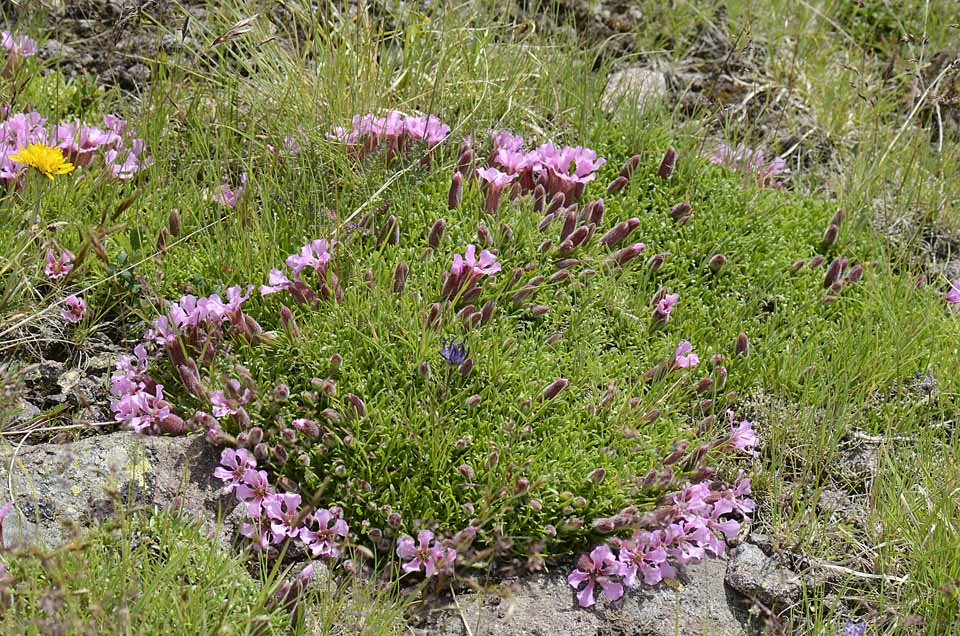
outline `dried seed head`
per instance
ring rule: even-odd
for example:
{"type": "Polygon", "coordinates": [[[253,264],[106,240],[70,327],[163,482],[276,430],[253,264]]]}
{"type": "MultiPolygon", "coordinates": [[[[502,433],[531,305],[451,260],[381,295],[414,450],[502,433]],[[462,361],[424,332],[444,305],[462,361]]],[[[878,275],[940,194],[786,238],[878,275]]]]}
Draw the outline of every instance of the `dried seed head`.
{"type": "Polygon", "coordinates": [[[671,145],[667,150],[661,162],[658,172],[658,176],[662,179],[666,180],[670,178],[674,171],[677,159],[677,152],[671,145]]]}

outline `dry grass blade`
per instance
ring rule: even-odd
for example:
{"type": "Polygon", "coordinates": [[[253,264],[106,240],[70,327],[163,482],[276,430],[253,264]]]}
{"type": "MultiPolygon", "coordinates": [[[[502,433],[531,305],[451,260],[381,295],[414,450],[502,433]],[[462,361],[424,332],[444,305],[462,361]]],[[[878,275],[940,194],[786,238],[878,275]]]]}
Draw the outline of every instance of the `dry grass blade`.
{"type": "Polygon", "coordinates": [[[207,50],[211,50],[227,42],[237,39],[243,35],[253,30],[253,22],[259,17],[259,13],[240,20],[234,24],[224,33],[216,38],[207,50]]]}

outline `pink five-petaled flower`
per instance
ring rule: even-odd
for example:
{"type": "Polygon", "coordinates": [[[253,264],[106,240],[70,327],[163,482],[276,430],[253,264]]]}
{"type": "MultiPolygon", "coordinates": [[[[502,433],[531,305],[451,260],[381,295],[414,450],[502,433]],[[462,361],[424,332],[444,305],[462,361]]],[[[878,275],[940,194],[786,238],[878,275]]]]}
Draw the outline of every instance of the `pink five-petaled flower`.
{"type": "Polygon", "coordinates": [[[692,344],[687,340],[683,340],[678,343],[674,357],[674,363],[677,368],[687,368],[696,366],[699,362],[699,358],[697,354],[693,352],[692,344]]]}
{"type": "Polygon", "coordinates": [[[299,280],[301,271],[309,267],[322,274],[326,271],[326,266],[332,256],[332,250],[337,244],[337,240],[317,239],[305,245],[301,249],[300,253],[291,255],[285,261],[287,265],[293,272],[295,280],[299,280]]]}
{"type": "Polygon", "coordinates": [[[637,574],[642,574],[644,584],[652,586],[667,578],[673,578],[677,575],[674,569],[667,560],[667,552],[661,544],[660,534],[640,531],[636,533],[630,541],[625,542],[620,549],[618,558],[622,565],[623,584],[630,588],[635,587],[638,583],[637,574]]]}
{"type": "Polygon", "coordinates": [[[87,308],[85,301],[82,298],[75,295],[69,295],[64,301],[64,308],[61,313],[62,318],[69,323],[79,323],[83,318],[87,308]]]}
{"type": "Polygon", "coordinates": [[[960,278],[951,282],[951,286],[946,295],[946,302],[953,304],[960,304],[960,278]]]}
{"type": "Polygon", "coordinates": [[[701,518],[688,519],[682,519],[662,530],[662,543],[667,546],[667,553],[672,557],[682,566],[702,560],[705,555],[704,546],[710,545],[711,533],[705,524],[705,520],[701,518]]]}
{"type": "Polygon", "coordinates": [[[732,429],[727,441],[734,449],[747,451],[749,454],[756,455],[757,453],[753,448],[758,444],[759,440],[753,429],[752,422],[745,420],[741,421],[739,425],[735,424],[735,416],[731,409],[726,412],[732,429]]]}
{"type": "Polygon", "coordinates": [[[469,243],[462,258],[458,255],[454,255],[454,262],[452,270],[458,272],[468,270],[469,273],[477,277],[487,275],[491,275],[501,271],[501,265],[497,262],[497,258],[494,254],[487,250],[482,250],[478,259],[476,253],[476,247],[469,243]]]}
{"type": "Polygon", "coordinates": [[[236,498],[247,506],[248,515],[255,518],[261,517],[262,507],[263,502],[273,493],[266,471],[258,471],[252,468],[246,468],[243,474],[242,480],[236,487],[236,498]]]}
{"type": "Polygon", "coordinates": [[[225,482],[223,493],[229,493],[244,482],[246,473],[250,469],[256,469],[256,458],[247,450],[242,448],[238,449],[227,448],[222,451],[220,465],[214,471],[214,476],[225,482]]]}
{"type": "Polygon", "coordinates": [[[35,55],[38,49],[35,41],[27,35],[15,35],[8,31],[0,31],[0,45],[7,49],[11,55],[23,58],[29,57],[35,55]]]}
{"type": "Polygon", "coordinates": [[[738,478],[734,483],[732,488],[727,489],[722,492],[718,500],[714,502],[714,506],[713,515],[718,516],[735,512],[746,518],[755,510],[755,502],[746,496],[751,494],[751,478],[743,476],[742,469],[738,478]]]}
{"type": "Polygon", "coordinates": [[[163,385],[156,384],[152,392],[143,389],[139,389],[133,393],[122,395],[118,401],[110,403],[115,415],[115,420],[122,423],[131,430],[137,433],[149,433],[156,432],[163,423],[174,414],[171,407],[165,399],[163,393],[163,385]]]}
{"type": "Polygon", "coordinates": [[[256,552],[264,550],[269,546],[270,540],[270,535],[267,522],[263,516],[259,518],[255,518],[248,522],[243,523],[240,530],[240,534],[250,539],[256,552]]]}
{"type": "Polygon", "coordinates": [[[422,567],[427,578],[441,574],[452,574],[457,552],[452,548],[445,548],[438,542],[434,542],[434,534],[429,530],[420,530],[416,543],[412,537],[407,536],[401,537],[398,541],[396,552],[401,559],[407,561],[401,566],[404,572],[418,572],[422,567]]]}
{"type": "Polygon", "coordinates": [[[595,604],[594,591],[595,585],[599,584],[609,600],[615,601],[622,597],[624,592],[622,584],[614,579],[623,574],[623,564],[615,559],[609,548],[605,545],[598,545],[588,555],[582,554],[577,563],[578,569],[570,573],[567,578],[568,583],[575,589],[579,589],[580,585],[586,581],[586,586],[576,594],[580,607],[585,608],[595,604]]]}
{"type": "Polygon", "coordinates": [[[244,388],[242,392],[230,396],[226,395],[224,391],[217,390],[210,395],[210,402],[213,407],[212,412],[215,417],[224,417],[238,414],[243,405],[249,402],[252,398],[252,393],[249,388],[244,388]]]}
{"type": "Polygon", "coordinates": [[[657,304],[653,314],[653,319],[657,322],[664,323],[668,322],[671,311],[679,299],[679,294],[675,293],[671,294],[667,294],[657,302],[657,304]]]}
{"type": "Polygon", "coordinates": [[[301,528],[297,523],[299,516],[299,509],[301,502],[300,494],[288,493],[270,495],[263,503],[263,508],[270,520],[270,527],[274,543],[280,543],[286,538],[297,538],[300,534],[301,528]]]}
{"type": "Polygon", "coordinates": [[[300,539],[311,551],[314,557],[321,557],[335,559],[340,556],[341,550],[339,540],[347,536],[349,529],[345,521],[329,509],[319,509],[307,518],[307,524],[312,522],[317,524],[318,530],[312,530],[307,526],[300,530],[300,539]]]}
{"type": "Polygon", "coordinates": [[[68,251],[64,250],[59,257],[56,256],[53,249],[48,249],[44,271],[47,276],[50,280],[56,280],[65,276],[71,272],[74,266],[72,260],[72,256],[68,251]]]}

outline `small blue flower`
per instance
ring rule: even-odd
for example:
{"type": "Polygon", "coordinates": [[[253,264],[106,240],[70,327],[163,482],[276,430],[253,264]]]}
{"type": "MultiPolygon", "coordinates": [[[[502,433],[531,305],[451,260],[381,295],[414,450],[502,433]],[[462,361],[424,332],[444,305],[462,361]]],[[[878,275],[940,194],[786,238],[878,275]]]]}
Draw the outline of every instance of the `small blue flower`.
{"type": "Polygon", "coordinates": [[[441,357],[449,364],[453,366],[460,366],[467,360],[468,356],[464,341],[457,342],[454,338],[444,342],[443,346],[440,351],[441,357]]]}
{"type": "Polygon", "coordinates": [[[840,636],[868,636],[867,627],[867,623],[855,621],[851,619],[845,623],[843,628],[839,635],[840,636]]]}

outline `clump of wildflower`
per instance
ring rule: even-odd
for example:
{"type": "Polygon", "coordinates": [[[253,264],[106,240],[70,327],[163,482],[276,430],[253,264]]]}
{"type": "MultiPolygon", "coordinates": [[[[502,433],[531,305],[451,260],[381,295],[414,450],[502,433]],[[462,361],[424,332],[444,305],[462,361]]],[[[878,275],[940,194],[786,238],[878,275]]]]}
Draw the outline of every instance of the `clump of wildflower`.
{"type": "Polygon", "coordinates": [[[280,292],[288,292],[299,303],[316,303],[320,299],[340,298],[342,294],[338,278],[334,272],[329,269],[329,263],[334,255],[332,251],[337,244],[336,240],[316,239],[302,247],[299,253],[288,256],[285,262],[292,272],[292,279],[278,269],[271,270],[268,277],[268,284],[260,286],[260,292],[262,296],[280,292]],[[313,270],[309,280],[303,279],[306,270],[313,270]]]}
{"type": "Polygon", "coordinates": [[[41,143],[31,143],[9,157],[11,161],[33,168],[53,181],[55,175],[68,174],[76,168],[72,163],[68,162],[59,148],[41,143]]]}
{"type": "Polygon", "coordinates": [[[175,433],[182,432],[184,427],[183,420],[175,414],[171,406],[165,399],[162,385],[157,384],[148,372],[148,354],[146,348],[142,343],[134,348],[134,356],[121,355],[115,366],[117,372],[111,378],[110,394],[116,398],[110,405],[116,420],[129,430],[142,434],[175,433]]]}
{"type": "Polygon", "coordinates": [[[653,314],[653,321],[660,323],[667,323],[673,308],[679,299],[679,294],[674,293],[670,294],[657,294],[661,297],[656,301],[656,305],[653,314]]]}
{"type": "Polygon", "coordinates": [[[299,537],[315,557],[334,559],[339,557],[341,553],[341,542],[348,534],[349,530],[345,521],[341,518],[339,509],[321,509],[306,517],[305,526],[301,529],[299,537]]]}
{"type": "Polygon", "coordinates": [[[425,143],[428,150],[432,150],[448,136],[451,128],[434,115],[424,116],[405,116],[396,111],[389,111],[385,117],[378,117],[372,114],[354,116],[350,128],[337,127],[327,134],[329,138],[342,142],[362,158],[385,146],[386,158],[390,160],[403,152],[412,144],[425,143]]]}
{"type": "Polygon", "coordinates": [[[72,256],[68,251],[64,250],[58,257],[52,248],[47,250],[44,272],[50,280],[56,280],[65,277],[73,270],[74,266],[72,256]]]}
{"type": "Polygon", "coordinates": [[[867,623],[853,620],[854,619],[848,619],[839,632],[837,636],[868,636],[869,632],[867,631],[868,627],[867,623]]]}
{"type": "Polygon", "coordinates": [[[693,352],[692,344],[688,340],[683,340],[678,343],[674,356],[674,366],[678,368],[687,368],[696,366],[699,362],[699,356],[693,352]]]}
{"type": "Polygon", "coordinates": [[[19,58],[23,58],[30,57],[36,54],[38,49],[35,41],[28,36],[23,34],[17,35],[5,30],[0,32],[0,46],[3,46],[9,52],[10,56],[15,56],[19,58]]]}
{"type": "Polygon", "coordinates": [[[412,537],[406,536],[401,537],[397,543],[396,554],[404,562],[402,566],[403,571],[409,573],[418,572],[422,569],[427,577],[438,576],[442,574],[453,575],[457,553],[454,548],[445,546],[440,542],[434,540],[434,534],[429,530],[421,530],[418,534],[416,542],[412,537]]]}
{"type": "Polygon", "coordinates": [[[247,471],[256,468],[257,462],[255,458],[248,450],[227,448],[222,451],[221,455],[220,466],[214,469],[214,476],[224,482],[223,493],[228,494],[233,492],[235,488],[244,483],[247,471]]]}
{"type": "Polygon", "coordinates": [[[469,358],[464,341],[457,342],[454,338],[444,342],[440,352],[441,357],[451,366],[460,366],[469,358]]]}
{"type": "Polygon", "coordinates": [[[83,318],[86,312],[87,306],[83,298],[74,295],[70,295],[63,301],[64,308],[61,312],[62,318],[67,322],[75,324],[80,322],[83,318]]]}
{"type": "Polygon", "coordinates": [[[496,255],[486,249],[482,250],[478,257],[475,245],[469,244],[463,255],[455,254],[450,271],[445,274],[442,285],[441,294],[448,298],[454,296],[463,290],[466,294],[471,294],[482,277],[492,275],[501,271],[501,266],[497,261],[496,255]]]}
{"type": "Polygon", "coordinates": [[[775,181],[777,177],[791,173],[783,157],[775,157],[767,161],[763,150],[748,148],[742,143],[733,148],[725,144],[719,145],[710,159],[711,163],[719,165],[725,165],[735,172],[738,172],[755,179],[757,186],[765,188],[770,187],[779,188],[783,185],[781,181],[775,181]]]}

